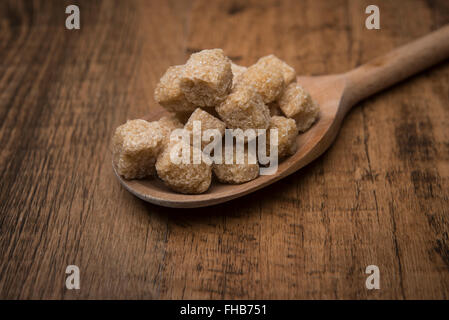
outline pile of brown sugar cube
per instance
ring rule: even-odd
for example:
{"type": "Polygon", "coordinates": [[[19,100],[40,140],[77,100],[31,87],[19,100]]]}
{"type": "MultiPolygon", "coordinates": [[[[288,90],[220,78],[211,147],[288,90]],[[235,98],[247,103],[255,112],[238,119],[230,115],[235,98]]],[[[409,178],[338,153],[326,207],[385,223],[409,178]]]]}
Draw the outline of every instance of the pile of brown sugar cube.
{"type": "MultiPolygon", "coordinates": [[[[247,161],[243,163],[232,163],[212,164],[202,160],[198,163],[174,163],[170,158],[170,152],[176,152],[185,141],[170,142],[170,134],[174,129],[183,128],[192,132],[194,120],[201,122],[201,130],[216,129],[224,136],[225,129],[278,129],[278,159],[286,158],[296,152],[296,138],[299,132],[303,132],[310,128],[319,116],[319,107],[309,94],[297,83],[295,70],[286,63],[273,55],[265,56],[248,68],[234,64],[221,49],[209,49],[192,54],[185,65],[169,67],[160,80],[155,91],[155,100],[171,114],[157,121],[149,122],[140,119],[128,121],[116,129],[112,142],[114,167],[119,174],[126,179],[141,179],[157,175],[168,187],[177,192],[188,194],[198,194],[207,191],[214,175],[220,183],[241,184],[259,177],[259,164],[247,161]]],[[[203,141],[201,148],[208,144],[203,141]]],[[[226,153],[223,147],[223,158],[226,153]]]]}

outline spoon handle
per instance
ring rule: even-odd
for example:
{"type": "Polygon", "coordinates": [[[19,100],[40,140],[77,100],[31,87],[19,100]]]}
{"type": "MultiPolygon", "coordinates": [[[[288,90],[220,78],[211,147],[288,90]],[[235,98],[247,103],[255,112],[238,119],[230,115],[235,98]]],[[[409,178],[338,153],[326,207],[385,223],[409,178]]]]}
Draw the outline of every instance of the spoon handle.
{"type": "Polygon", "coordinates": [[[444,60],[449,57],[449,24],[427,35],[396,49],[385,55],[375,59],[346,73],[344,76],[347,80],[347,84],[344,95],[347,102],[348,109],[357,102],[372,95],[410,76],[426,69],[444,60]]]}

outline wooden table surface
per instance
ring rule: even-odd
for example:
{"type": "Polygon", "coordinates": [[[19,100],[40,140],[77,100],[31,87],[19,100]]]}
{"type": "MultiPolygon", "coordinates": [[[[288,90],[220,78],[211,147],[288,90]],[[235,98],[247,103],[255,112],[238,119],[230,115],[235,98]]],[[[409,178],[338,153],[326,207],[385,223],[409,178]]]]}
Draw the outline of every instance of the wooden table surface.
{"type": "Polygon", "coordinates": [[[347,117],[333,146],[315,162],[285,179],[249,196],[222,205],[199,209],[169,209],[145,203],[124,190],[116,180],[111,167],[110,140],[115,128],[129,119],[141,117],[154,107],[153,92],[158,80],[168,66],[184,63],[190,53],[201,49],[220,47],[239,64],[250,65],[263,55],[273,53],[292,64],[300,74],[321,75],[345,71],[427,33],[449,22],[449,4],[446,0],[362,1],[357,0],[301,1],[26,1],[10,0],[0,4],[0,298],[41,299],[121,298],[186,299],[380,299],[449,298],[449,63],[443,63],[357,105],[347,117]],[[365,7],[374,2],[380,6],[381,30],[365,29],[365,7]],[[80,5],[81,30],[65,29],[65,7],[70,4],[80,5]],[[65,289],[66,265],[78,265],[82,282],[80,290],[65,289]],[[380,290],[366,290],[366,266],[377,265],[380,270],[380,290]]]}

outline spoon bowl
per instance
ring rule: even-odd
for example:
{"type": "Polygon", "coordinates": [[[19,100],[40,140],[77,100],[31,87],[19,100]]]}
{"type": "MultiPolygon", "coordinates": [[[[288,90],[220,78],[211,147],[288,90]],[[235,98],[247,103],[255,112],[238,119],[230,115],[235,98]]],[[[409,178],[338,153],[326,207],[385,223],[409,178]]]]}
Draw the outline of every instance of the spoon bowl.
{"type": "MultiPolygon", "coordinates": [[[[188,208],[208,206],[224,202],[235,198],[240,197],[264,187],[296,171],[311,162],[327,149],[336,135],[340,126],[343,117],[338,117],[340,99],[344,86],[344,79],[340,76],[325,76],[323,77],[306,77],[298,78],[298,82],[305,88],[320,105],[320,115],[318,120],[308,131],[298,136],[296,142],[298,146],[296,153],[288,158],[280,162],[276,173],[272,175],[264,175],[246,183],[236,185],[224,184],[213,181],[208,191],[202,194],[194,195],[188,195],[176,193],[171,190],[158,178],[153,178],[141,180],[127,180],[122,177],[114,170],[121,184],[129,191],[143,200],[159,205],[170,207],[179,207],[188,208]]],[[[161,107],[143,118],[148,121],[155,121],[166,113],[161,107]]]]}
{"type": "MultiPolygon", "coordinates": [[[[332,143],[337,135],[345,115],[355,103],[414,74],[423,70],[449,57],[449,25],[439,30],[397,49],[386,55],[376,59],[347,73],[327,76],[297,77],[298,83],[306,89],[320,106],[320,115],[316,123],[307,131],[297,137],[297,149],[296,153],[280,162],[276,173],[272,175],[264,175],[246,183],[237,185],[223,184],[214,181],[206,193],[195,195],[188,195],[176,193],[169,189],[162,181],[157,178],[138,180],[127,180],[122,178],[114,167],[114,172],[122,185],[131,193],[143,200],[158,205],[176,208],[191,208],[209,206],[225,202],[248,194],[271,184],[289,175],[310,163],[323,153],[332,143]]],[[[166,113],[162,108],[156,108],[143,119],[150,121],[157,120],[166,113]]]]}

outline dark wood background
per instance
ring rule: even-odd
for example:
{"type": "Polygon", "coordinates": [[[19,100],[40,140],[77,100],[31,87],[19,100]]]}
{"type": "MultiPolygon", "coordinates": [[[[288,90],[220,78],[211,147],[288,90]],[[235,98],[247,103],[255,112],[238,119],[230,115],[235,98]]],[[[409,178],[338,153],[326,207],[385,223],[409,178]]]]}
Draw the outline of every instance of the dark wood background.
{"type": "Polygon", "coordinates": [[[345,71],[427,33],[449,22],[449,4],[447,0],[361,1],[357,0],[301,1],[19,1],[0,1],[0,298],[20,299],[136,298],[265,299],[294,298],[381,299],[449,298],[449,66],[446,62],[364,102],[351,110],[333,147],[314,163],[272,186],[238,200],[210,208],[177,210],[154,206],[137,199],[120,186],[111,170],[110,141],[114,128],[129,119],[143,116],[154,106],[153,91],[158,80],[168,66],[183,63],[190,53],[200,49],[220,47],[239,64],[247,65],[272,52],[292,64],[300,74],[331,74],[345,71]],[[65,30],[65,5],[78,4],[81,11],[81,31],[65,30]],[[364,25],[366,5],[378,3],[381,14],[381,30],[367,30],[364,25]],[[65,290],[65,267],[73,263],[81,269],[81,290],[65,290]],[[365,267],[371,264],[380,266],[381,290],[365,289],[365,267]]]}

